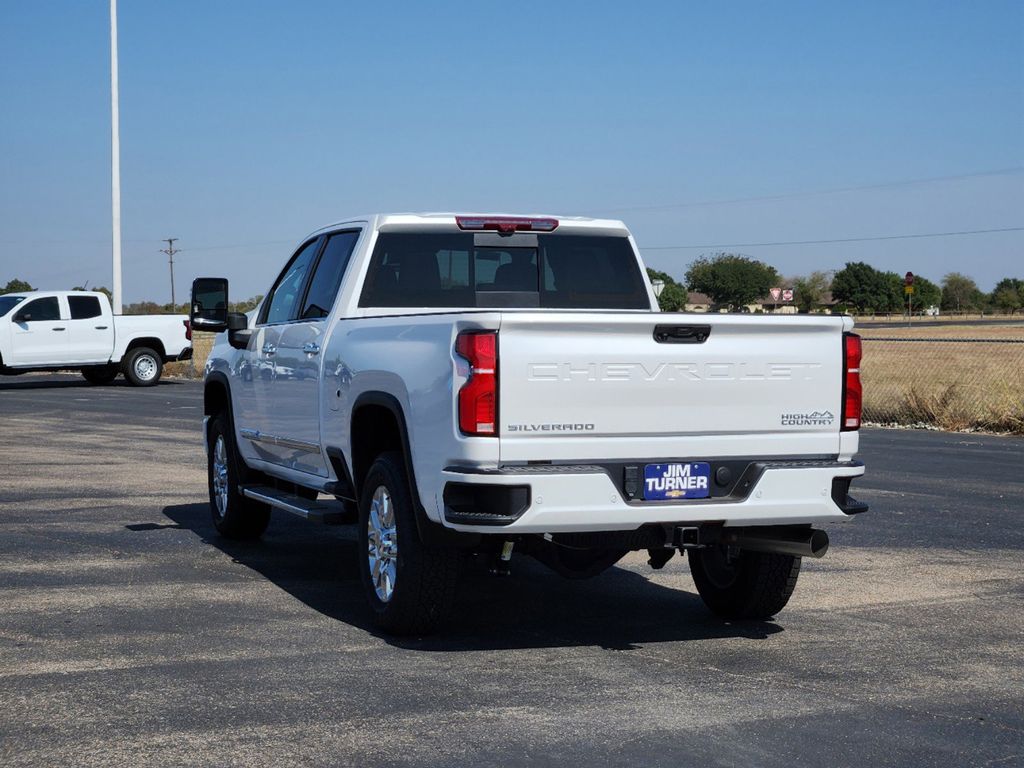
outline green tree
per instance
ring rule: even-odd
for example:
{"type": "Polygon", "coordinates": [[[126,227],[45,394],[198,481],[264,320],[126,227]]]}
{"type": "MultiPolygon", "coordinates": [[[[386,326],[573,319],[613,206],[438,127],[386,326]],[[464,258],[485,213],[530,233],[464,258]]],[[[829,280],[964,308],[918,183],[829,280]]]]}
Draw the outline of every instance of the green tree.
{"type": "Polygon", "coordinates": [[[809,313],[822,304],[831,286],[832,278],[830,273],[822,271],[815,271],[804,277],[797,277],[792,282],[794,293],[794,302],[800,312],[809,313]]]}
{"type": "Polygon", "coordinates": [[[980,308],[983,302],[983,294],[978,288],[974,280],[958,272],[946,274],[942,282],[942,309],[960,312],[980,308]]]}
{"type": "Polygon", "coordinates": [[[898,312],[904,313],[907,309],[907,298],[905,292],[905,276],[890,271],[883,273],[887,281],[889,289],[886,295],[885,302],[879,307],[879,311],[898,312]]]}
{"type": "Polygon", "coordinates": [[[702,256],[691,264],[686,274],[686,280],[690,289],[704,293],[715,303],[728,305],[732,311],[755,302],[767,295],[771,287],[779,282],[778,273],[774,268],[759,261],[738,254],[718,253],[708,257],[702,256]]]}
{"type": "MultiPolygon", "coordinates": [[[[914,288],[914,292],[911,296],[911,306],[913,312],[918,312],[933,306],[940,306],[942,291],[939,286],[926,278],[921,276],[915,276],[914,288]]],[[[905,295],[902,301],[904,307],[906,306],[905,295]]],[[[903,284],[903,279],[901,278],[901,287],[903,284]]]]}
{"type": "Polygon", "coordinates": [[[231,302],[231,311],[242,312],[244,313],[256,308],[263,299],[263,295],[257,295],[239,302],[231,302]]]}
{"type": "Polygon", "coordinates": [[[991,296],[991,301],[994,306],[1006,312],[1013,314],[1024,305],[1024,280],[1013,278],[1003,278],[995,287],[991,296]]]}
{"type": "Polygon", "coordinates": [[[15,278],[9,281],[4,287],[0,288],[0,294],[19,293],[29,292],[35,290],[28,282],[15,278]]]}
{"type": "Polygon", "coordinates": [[[893,273],[884,273],[863,262],[849,262],[835,274],[832,283],[832,293],[834,299],[855,308],[859,312],[871,310],[884,312],[899,308],[896,291],[901,289],[903,279],[893,273]],[[893,281],[894,276],[898,282],[898,287],[893,281]]]}
{"type": "Polygon", "coordinates": [[[664,286],[658,298],[659,308],[664,312],[676,312],[684,310],[688,294],[686,287],[681,285],[667,273],[648,268],[648,276],[652,283],[656,280],[662,280],[664,286]]]}

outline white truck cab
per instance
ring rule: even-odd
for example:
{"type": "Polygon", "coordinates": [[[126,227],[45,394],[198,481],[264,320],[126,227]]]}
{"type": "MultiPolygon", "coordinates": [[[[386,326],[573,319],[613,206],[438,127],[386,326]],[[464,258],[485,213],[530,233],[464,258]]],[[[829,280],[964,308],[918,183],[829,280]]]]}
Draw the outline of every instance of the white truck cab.
{"type": "Polygon", "coordinates": [[[12,375],[33,371],[79,369],[88,381],[98,384],[109,383],[122,371],[129,382],[138,386],[151,386],[159,382],[164,362],[190,359],[192,351],[190,326],[185,316],[161,315],[113,316],[108,298],[103,293],[82,291],[34,291],[0,296],[0,374],[12,375]]]}
{"type": "Polygon", "coordinates": [[[300,242],[257,310],[249,317],[227,313],[227,280],[201,277],[193,286],[192,323],[220,333],[206,365],[205,401],[211,508],[215,526],[226,536],[259,537],[274,507],[317,521],[356,521],[361,543],[360,571],[374,618],[390,632],[420,632],[434,625],[450,605],[462,550],[487,553],[501,571],[513,551],[535,556],[563,575],[581,577],[601,572],[631,550],[649,550],[651,567],[660,568],[677,552],[687,552],[698,589],[712,610],[732,618],[766,617],[783,608],[795,585],[802,556],[822,557],[829,540],[815,525],[849,520],[867,507],[849,496],[850,482],[865,470],[856,457],[860,419],[859,341],[849,317],[660,314],[634,241],[621,221],[547,216],[384,214],[349,219],[314,232],[300,242]]]}

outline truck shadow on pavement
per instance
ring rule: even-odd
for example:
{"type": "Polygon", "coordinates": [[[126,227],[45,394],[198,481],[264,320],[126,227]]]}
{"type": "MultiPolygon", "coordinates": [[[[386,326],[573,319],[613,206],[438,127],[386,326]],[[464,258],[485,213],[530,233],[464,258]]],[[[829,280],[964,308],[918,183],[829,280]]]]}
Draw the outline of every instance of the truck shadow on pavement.
{"type": "MultiPolygon", "coordinates": [[[[594,579],[579,581],[565,580],[531,558],[514,556],[511,577],[492,577],[484,565],[467,558],[453,615],[441,630],[426,638],[395,638],[379,632],[371,625],[357,570],[355,531],[352,526],[320,527],[276,513],[262,541],[242,542],[222,539],[212,526],[208,504],[168,505],[162,512],[175,524],[162,527],[190,529],[204,541],[257,573],[320,614],[372,633],[399,648],[440,652],[583,646],[629,651],[651,643],[728,638],[762,640],[784,630],[773,622],[727,622],[710,615],[696,593],[664,587],[627,568],[615,566],[594,579]]],[[[691,588],[678,556],[666,568],[691,588]]]]}
{"type": "MultiPolygon", "coordinates": [[[[76,379],[68,377],[54,378],[40,378],[27,376],[20,380],[13,380],[7,376],[0,380],[0,391],[11,390],[77,389],[95,390],[100,391],[123,388],[136,389],[132,384],[120,378],[108,384],[96,385],[82,379],[76,379]]],[[[155,387],[173,386],[180,385],[180,381],[162,379],[155,387]]]]}

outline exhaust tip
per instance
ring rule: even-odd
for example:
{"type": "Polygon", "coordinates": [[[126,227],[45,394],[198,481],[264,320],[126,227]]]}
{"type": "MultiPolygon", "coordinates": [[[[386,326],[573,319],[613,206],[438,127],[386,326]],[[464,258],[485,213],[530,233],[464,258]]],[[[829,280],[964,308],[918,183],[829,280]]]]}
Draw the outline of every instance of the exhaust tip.
{"type": "Polygon", "coordinates": [[[820,558],[826,554],[829,548],[829,538],[827,534],[824,530],[812,530],[808,544],[809,544],[811,557],[820,558]]]}

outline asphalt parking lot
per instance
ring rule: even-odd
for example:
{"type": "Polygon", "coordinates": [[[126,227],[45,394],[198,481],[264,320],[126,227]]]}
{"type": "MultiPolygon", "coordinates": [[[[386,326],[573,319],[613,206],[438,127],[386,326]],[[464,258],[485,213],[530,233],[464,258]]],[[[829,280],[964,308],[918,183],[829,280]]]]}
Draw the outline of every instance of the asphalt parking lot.
{"type": "Polygon", "coordinates": [[[201,387],[196,383],[167,382],[153,389],[87,386],[76,376],[0,378],[0,765],[78,765],[283,765],[980,766],[1024,765],[1024,439],[933,432],[865,430],[861,440],[869,474],[854,490],[873,510],[850,525],[831,528],[833,549],[824,560],[807,562],[790,607],[773,622],[727,624],[710,616],[697,596],[683,558],[653,572],[638,554],[591,581],[566,582],[532,561],[516,561],[511,578],[468,573],[455,619],[445,634],[398,642],[370,631],[357,579],[353,531],[315,526],[278,514],[261,543],[239,544],[218,540],[208,518],[204,454],[200,443],[201,387]]]}

